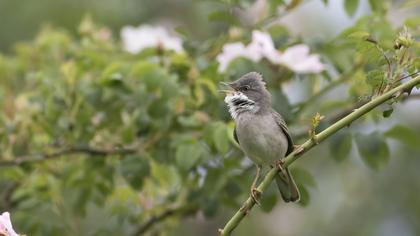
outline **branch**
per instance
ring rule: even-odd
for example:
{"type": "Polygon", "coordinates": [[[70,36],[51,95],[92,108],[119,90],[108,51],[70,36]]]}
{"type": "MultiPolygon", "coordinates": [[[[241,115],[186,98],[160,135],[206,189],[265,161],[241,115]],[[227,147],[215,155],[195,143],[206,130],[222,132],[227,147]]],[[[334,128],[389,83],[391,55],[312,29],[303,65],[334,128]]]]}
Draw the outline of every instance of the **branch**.
{"type": "Polygon", "coordinates": [[[198,210],[198,206],[196,205],[185,205],[187,206],[182,206],[175,208],[171,208],[167,209],[158,215],[152,217],[144,223],[139,226],[132,235],[133,236],[137,236],[142,235],[146,232],[153,226],[157,223],[158,223],[164,220],[169,217],[180,214],[185,215],[191,214],[197,210],[198,210]]]}
{"type": "Polygon", "coordinates": [[[86,146],[84,147],[72,147],[58,151],[50,153],[43,153],[16,157],[15,159],[11,160],[0,161],[0,167],[20,166],[26,163],[31,163],[40,162],[48,160],[55,159],[59,158],[64,155],[87,154],[93,156],[121,155],[132,154],[138,151],[135,149],[122,148],[118,149],[99,149],[86,146]]]}
{"type": "MultiPolygon", "coordinates": [[[[393,97],[398,93],[410,91],[416,85],[420,84],[420,76],[400,85],[389,91],[377,97],[354,111],[315,136],[314,139],[310,139],[301,145],[301,148],[295,150],[283,159],[284,167],[288,167],[304,153],[322,141],[326,139],[341,129],[347,126],[376,107],[382,104],[393,97]]],[[[230,235],[232,231],[236,228],[244,217],[245,217],[255,204],[254,200],[250,196],[242,206],[226,224],[224,228],[219,230],[221,236],[225,236],[230,235]]],[[[267,173],[267,174],[257,189],[262,193],[266,190],[280,169],[276,166],[267,173]]]]}

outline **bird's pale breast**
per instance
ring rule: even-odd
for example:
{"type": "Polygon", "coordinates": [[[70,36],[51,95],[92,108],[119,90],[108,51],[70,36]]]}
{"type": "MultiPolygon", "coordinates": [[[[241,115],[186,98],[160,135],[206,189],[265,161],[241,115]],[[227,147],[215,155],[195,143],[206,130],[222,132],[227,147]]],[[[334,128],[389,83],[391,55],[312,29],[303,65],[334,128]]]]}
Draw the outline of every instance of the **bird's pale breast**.
{"type": "Polygon", "coordinates": [[[249,113],[245,113],[240,115],[236,121],[237,129],[237,136],[241,147],[247,156],[257,164],[266,165],[272,164],[276,161],[284,157],[287,150],[288,144],[287,138],[271,114],[263,115],[257,115],[249,113]]]}

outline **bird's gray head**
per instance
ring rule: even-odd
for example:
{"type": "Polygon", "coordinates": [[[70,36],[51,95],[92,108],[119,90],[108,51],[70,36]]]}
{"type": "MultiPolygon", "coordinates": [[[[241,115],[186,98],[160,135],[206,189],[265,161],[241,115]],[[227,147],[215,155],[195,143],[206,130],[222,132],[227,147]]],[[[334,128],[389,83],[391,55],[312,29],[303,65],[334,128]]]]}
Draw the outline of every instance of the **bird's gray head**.
{"type": "Polygon", "coordinates": [[[228,105],[230,109],[229,110],[234,120],[240,113],[250,111],[254,113],[271,108],[271,98],[270,94],[267,90],[261,74],[255,72],[251,72],[244,75],[237,80],[226,84],[234,91],[226,96],[225,101],[228,105]]]}

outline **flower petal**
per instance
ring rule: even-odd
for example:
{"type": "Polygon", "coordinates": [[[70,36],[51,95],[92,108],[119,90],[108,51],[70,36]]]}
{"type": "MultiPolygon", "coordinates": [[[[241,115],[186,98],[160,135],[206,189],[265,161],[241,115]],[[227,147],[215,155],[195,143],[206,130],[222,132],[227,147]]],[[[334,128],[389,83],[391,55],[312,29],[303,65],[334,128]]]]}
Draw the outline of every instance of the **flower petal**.
{"type": "Polygon", "coordinates": [[[141,51],[146,48],[155,47],[162,47],[167,50],[173,50],[177,52],[183,52],[182,44],[182,40],[180,38],[170,35],[168,31],[164,27],[159,26],[142,25],[138,27],[127,26],[123,27],[121,31],[121,37],[123,42],[123,46],[125,50],[131,53],[137,53],[141,51]]]}
{"type": "Polygon", "coordinates": [[[7,236],[19,236],[14,230],[12,226],[11,219],[10,221],[10,216],[9,212],[5,212],[0,215],[0,233],[2,233],[6,235],[7,236]]]}
{"type": "Polygon", "coordinates": [[[320,61],[319,55],[315,54],[309,54],[310,49],[307,45],[302,44],[296,45],[288,48],[284,52],[280,57],[279,63],[298,73],[319,73],[324,69],[324,65],[320,61]]]}

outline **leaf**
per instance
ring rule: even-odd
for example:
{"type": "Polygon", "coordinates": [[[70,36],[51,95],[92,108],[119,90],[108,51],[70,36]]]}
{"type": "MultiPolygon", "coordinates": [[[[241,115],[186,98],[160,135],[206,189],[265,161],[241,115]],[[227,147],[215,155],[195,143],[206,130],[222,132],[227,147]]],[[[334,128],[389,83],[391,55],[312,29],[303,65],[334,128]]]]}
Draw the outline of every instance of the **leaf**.
{"type": "Polygon", "coordinates": [[[416,26],[420,25],[420,16],[416,16],[408,18],[405,21],[404,25],[408,27],[413,28],[418,27],[416,26]]]}
{"type": "Polygon", "coordinates": [[[358,148],[359,153],[363,161],[371,168],[376,170],[384,167],[387,162],[388,162],[389,158],[389,150],[387,144],[384,140],[380,135],[376,133],[370,134],[360,134],[355,136],[355,138],[358,148]]]}
{"type": "Polygon", "coordinates": [[[218,21],[228,23],[234,25],[238,25],[239,23],[238,19],[237,19],[230,13],[226,11],[214,11],[216,12],[212,12],[208,17],[210,21],[218,21]]]}
{"type": "Polygon", "coordinates": [[[367,76],[366,81],[372,88],[377,88],[383,85],[386,81],[385,76],[385,72],[381,70],[372,70],[374,71],[370,71],[366,76],[367,76]]]}
{"type": "Polygon", "coordinates": [[[134,65],[133,67],[130,75],[136,79],[140,79],[143,83],[144,82],[146,86],[148,91],[153,92],[154,92],[160,89],[164,86],[170,81],[170,77],[166,70],[160,67],[159,65],[155,64],[145,61],[141,61],[134,65]]]}
{"type": "Polygon", "coordinates": [[[176,28],[174,29],[177,33],[186,38],[190,36],[188,28],[185,26],[176,26],[178,27],[174,27],[176,28]]]}
{"type": "Polygon", "coordinates": [[[294,179],[298,184],[307,186],[312,187],[316,187],[316,183],[314,178],[310,172],[305,169],[301,168],[294,168],[291,170],[292,176],[293,174],[294,179]]]}
{"type": "Polygon", "coordinates": [[[193,142],[195,143],[183,143],[178,146],[176,150],[175,157],[176,162],[178,166],[185,170],[187,170],[194,166],[197,163],[204,153],[204,149],[203,148],[198,142],[193,142]]]}
{"type": "Polygon", "coordinates": [[[420,0],[407,0],[399,7],[402,9],[406,8],[410,8],[412,9],[416,7],[420,6],[420,0]]]}
{"type": "Polygon", "coordinates": [[[410,147],[415,149],[419,149],[420,147],[420,140],[418,136],[414,131],[407,127],[401,125],[397,125],[395,126],[384,133],[385,136],[399,141],[410,147]]]}
{"type": "Polygon", "coordinates": [[[124,158],[120,163],[120,169],[121,173],[124,178],[133,188],[138,190],[142,187],[144,180],[144,178],[150,174],[150,166],[145,156],[137,155],[129,155],[124,158]]]}
{"type": "Polygon", "coordinates": [[[110,64],[103,70],[101,77],[102,81],[103,84],[111,86],[118,86],[122,84],[123,84],[123,78],[125,74],[125,71],[123,65],[120,64],[122,63],[115,62],[110,64]]]}
{"type": "Polygon", "coordinates": [[[303,206],[307,206],[309,204],[310,200],[310,196],[309,192],[305,186],[303,185],[297,184],[300,194],[300,199],[299,204],[303,206]]]}
{"type": "Polygon", "coordinates": [[[355,13],[357,9],[359,4],[359,0],[345,0],[345,8],[347,15],[351,17],[354,16],[355,13]]]}
{"type": "Polygon", "coordinates": [[[392,107],[389,108],[383,111],[383,117],[386,118],[390,117],[394,110],[392,107]]]}
{"type": "Polygon", "coordinates": [[[352,32],[346,36],[349,37],[347,38],[361,40],[365,40],[370,37],[370,33],[369,33],[365,31],[354,31],[356,32],[352,32]]]}
{"type": "Polygon", "coordinates": [[[291,0],[290,2],[289,0],[287,7],[286,5],[286,10],[289,11],[297,7],[301,2],[301,0],[291,0]]]}
{"type": "Polygon", "coordinates": [[[225,124],[221,122],[217,122],[214,128],[213,135],[213,139],[216,149],[221,153],[225,153],[228,151],[230,140],[229,142],[229,137],[228,130],[225,124]]]}
{"type": "Polygon", "coordinates": [[[278,191],[269,191],[271,192],[264,193],[264,194],[260,201],[261,205],[261,209],[265,212],[269,212],[273,209],[277,202],[278,191]]]}
{"type": "Polygon", "coordinates": [[[210,217],[214,216],[217,212],[219,206],[219,202],[217,200],[213,199],[205,199],[207,200],[203,202],[203,212],[206,217],[210,217]]]}
{"type": "Polygon", "coordinates": [[[151,173],[153,177],[157,180],[159,185],[161,185],[161,187],[166,189],[175,188],[181,183],[181,178],[178,173],[176,167],[168,163],[162,164],[152,161],[151,164],[151,173]]]}
{"type": "Polygon", "coordinates": [[[337,161],[340,162],[347,158],[348,157],[351,150],[352,142],[352,137],[350,133],[345,131],[341,131],[331,137],[330,145],[330,149],[332,157],[337,161]]]}
{"type": "Polygon", "coordinates": [[[270,0],[268,1],[269,5],[270,13],[272,14],[276,14],[278,10],[278,7],[284,4],[284,1],[282,0],[270,0]]]}
{"type": "Polygon", "coordinates": [[[369,0],[369,1],[372,11],[377,12],[381,12],[385,11],[386,7],[387,6],[384,6],[388,4],[384,4],[383,0],[369,0]]]}

